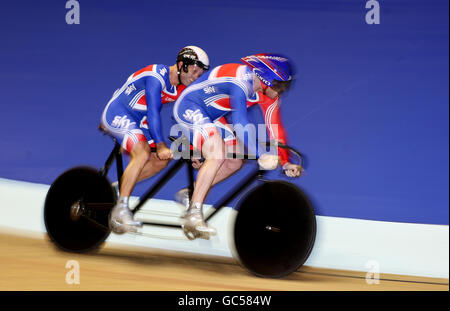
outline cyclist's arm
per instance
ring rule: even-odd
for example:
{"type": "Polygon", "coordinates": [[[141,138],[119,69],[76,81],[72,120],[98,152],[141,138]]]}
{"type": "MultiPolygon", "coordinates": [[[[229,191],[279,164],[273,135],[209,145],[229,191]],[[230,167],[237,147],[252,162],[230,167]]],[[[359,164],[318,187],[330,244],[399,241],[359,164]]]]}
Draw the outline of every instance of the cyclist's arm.
{"type": "Polygon", "coordinates": [[[258,148],[256,137],[256,131],[253,131],[252,128],[248,128],[247,135],[247,142],[245,139],[245,132],[246,126],[250,124],[247,113],[247,104],[246,106],[247,99],[246,95],[242,89],[234,85],[231,89],[230,98],[230,105],[233,111],[231,115],[233,124],[236,132],[237,138],[244,143],[248,150],[250,154],[254,154],[258,157],[260,157],[260,148],[258,148]],[[243,128],[239,128],[240,125],[243,128]]]}
{"type": "MultiPolygon", "coordinates": [[[[263,112],[264,121],[269,135],[269,139],[285,144],[287,144],[286,131],[281,120],[280,105],[280,98],[272,99],[266,97],[259,105],[263,112]]],[[[280,158],[280,163],[283,167],[283,165],[289,162],[288,150],[278,147],[278,154],[280,158]]]]}
{"type": "Polygon", "coordinates": [[[162,134],[161,120],[160,113],[162,107],[161,98],[161,93],[162,89],[161,82],[155,77],[150,76],[146,78],[146,85],[145,94],[147,106],[147,115],[149,130],[151,135],[153,139],[156,144],[163,141],[162,134]]]}

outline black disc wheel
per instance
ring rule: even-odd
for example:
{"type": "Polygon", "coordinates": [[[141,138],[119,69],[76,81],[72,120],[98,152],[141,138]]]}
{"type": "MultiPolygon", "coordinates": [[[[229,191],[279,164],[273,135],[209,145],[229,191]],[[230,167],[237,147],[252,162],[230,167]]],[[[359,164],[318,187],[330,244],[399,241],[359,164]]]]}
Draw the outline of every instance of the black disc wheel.
{"type": "Polygon", "coordinates": [[[103,243],[110,233],[108,222],[109,213],[116,200],[116,195],[108,179],[100,174],[97,170],[87,167],[76,167],[65,172],[56,179],[51,186],[47,194],[44,207],[44,221],[47,232],[51,240],[62,250],[72,252],[87,252],[96,249],[103,243]]]}
{"type": "Polygon", "coordinates": [[[316,234],[316,220],[314,211],[308,198],[296,185],[283,181],[268,181],[249,191],[238,203],[238,212],[234,221],[234,231],[233,235],[235,256],[237,256],[241,264],[252,273],[261,277],[277,278],[285,276],[295,271],[304,264],[312,250],[316,234]]]}

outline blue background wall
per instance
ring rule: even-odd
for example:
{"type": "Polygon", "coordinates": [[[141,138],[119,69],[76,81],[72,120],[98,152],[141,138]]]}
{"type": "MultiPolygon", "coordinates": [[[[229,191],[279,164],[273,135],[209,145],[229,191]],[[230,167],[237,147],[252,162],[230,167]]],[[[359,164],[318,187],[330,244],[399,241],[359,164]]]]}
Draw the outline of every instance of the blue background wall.
{"type": "MultiPolygon", "coordinates": [[[[287,54],[295,61],[299,74],[298,82],[283,102],[283,115],[291,143],[307,154],[309,161],[308,176],[293,181],[309,194],[319,215],[433,224],[449,224],[449,88],[449,20],[447,0],[419,1],[381,0],[381,25],[365,24],[365,0],[309,0],[305,1],[227,0],[156,1],[140,0],[81,0],[81,25],[65,24],[65,1],[2,1],[0,16],[0,106],[1,110],[0,133],[0,177],[49,184],[63,171],[74,165],[85,164],[101,167],[112,146],[111,141],[96,130],[102,110],[112,94],[131,73],[151,63],[173,64],[178,50],[189,44],[198,45],[208,52],[213,66],[238,61],[240,57],[257,52],[273,51],[287,54]]],[[[181,173],[157,197],[170,199],[174,191],[185,185],[185,181],[181,173]]],[[[236,181],[236,177],[215,188],[208,201],[213,202],[217,195],[236,181]]],[[[171,105],[163,108],[163,119],[169,120],[171,105]]],[[[149,185],[150,181],[137,187],[136,195],[149,185]]],[[[258,111],[251,113],[257,121],[258,111]]],[[[274,171],[273,177],[284,178],[274,171]]]]}

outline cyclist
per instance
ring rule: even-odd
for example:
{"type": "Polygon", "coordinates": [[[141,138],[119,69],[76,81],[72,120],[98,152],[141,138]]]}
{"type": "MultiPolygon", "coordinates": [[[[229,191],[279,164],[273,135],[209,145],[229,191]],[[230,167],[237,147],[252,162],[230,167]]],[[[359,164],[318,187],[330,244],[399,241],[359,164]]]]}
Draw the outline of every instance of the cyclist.
{"type": "MultiPolygon", "coordinates": [[[[265,122],[271,138],[284,143],[286,138],[279,117],[279,107],[281,94],[288,90],[293,79],[293,69],[289,59],[281,55],[263,53],[248,56],[241,59],[244,64],[226,64],[212,69],[210,73],[202,77],[186,89],[176,102],[173,109],[173,114],[176,121],[188,130],[192,145],[200,151],[205,160],[199,169],[191,201],[188,202],[188,189],[183,189],[176,194],[177,201],[188,206],[184,219],[183,230],[188,238],[198,237],[207,239],[217,231],[205,223],[202,210],[202,206],[208,192],[212,186],[227,178],[240,169],[243,161],[239,159],[227,159],[225,155],[230,150],[236,151],[236,138],[233,132],[239,126],[244,129],[249,123],[246,110],[257,103],[263,110],[265,122]],[[224,117],[231,116],[233,127],[227,126],[224,117]]],[[[289,162],[288,156],[285,151],[279,151],[279,155],[265,153],[255,142],[256,137],[254,132],[241,130],[236,132],[237,139],[246,145],[250,152],[257,156],[259,165],[263,169],[276,169],[280,160],[287,176],[297,177],[302,173],[302,168],[289,162]],[[248,133],[248,142],[245,144],[245,133],[248,133]]]]}
{"type": "Polygon", "coordinates": [[[171,66],[160,64],[152,64],[132,74],[126,81],[120,89],[116,90],[103,112],[101,120],[101,127],[109,134],[117,139],[121,144],[122,150],[130,155],[131,159],[122,177],[119,190],[120,195],[117,204],[111,211],[109,223],[112,230],[117,233],[123,233],[129,231],[137,232],[137,227],[142,226],[141,222],[135,221],[128,205],[129,198],[137,182],[152,176],[167,166],[168,162],[173,156],[170,150],[163,141],[160,113],[161,108],[163,104],[175,101],[186,87],[199,78],[205,71],[209,70],[209,59],[204,50],[195,46],[186,46],[177,55],[176,63],[171,66]],[[150,147],[156,147],[157,153],[150,153],[150,147]]]}

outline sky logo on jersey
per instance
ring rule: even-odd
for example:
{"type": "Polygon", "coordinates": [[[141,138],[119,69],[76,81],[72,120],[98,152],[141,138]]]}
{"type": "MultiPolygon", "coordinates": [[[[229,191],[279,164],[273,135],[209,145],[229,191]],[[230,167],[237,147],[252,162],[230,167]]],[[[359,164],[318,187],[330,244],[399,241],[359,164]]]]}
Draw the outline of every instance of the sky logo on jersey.
{"type": "Polygon", "coordinates": [[[131,126],[136,124],[136,122],[132,122],[128,119],[126,115],[122,116],[116,116],[112,122],[111,126],[112,125],[114,127],[123,129],[127,129],[131,126]]]}
{"type": "Polygon", "coordinates": [[[207,94],[215,93],[215,90],[214,86],[209,86],[207,87],[206,87],[203,89],[206,95],[207,94]]]}
{"type": "Polygon", "coordinates": [[[208,118],[203,116],[199,109],[198,109],[194,111],[190,109],[187,109],[183,115],[184,118],[189,121],[195,124],[197,124],[201,123],[206,120],[208,120],[208,118]]]}
{"type": "Polygon", "coordinates": [[[167,69],[165,67],[161,69],[160,72],[161,76],[163,76],[167,73],[167,69]]]}
{"type": "Polygon", "coordinates": [[[134,84],[129,85],[126,89],[125,92],[126,95],[130,95],[132,92],[136,90],[136,86],[135,88],[134,84]]]}

